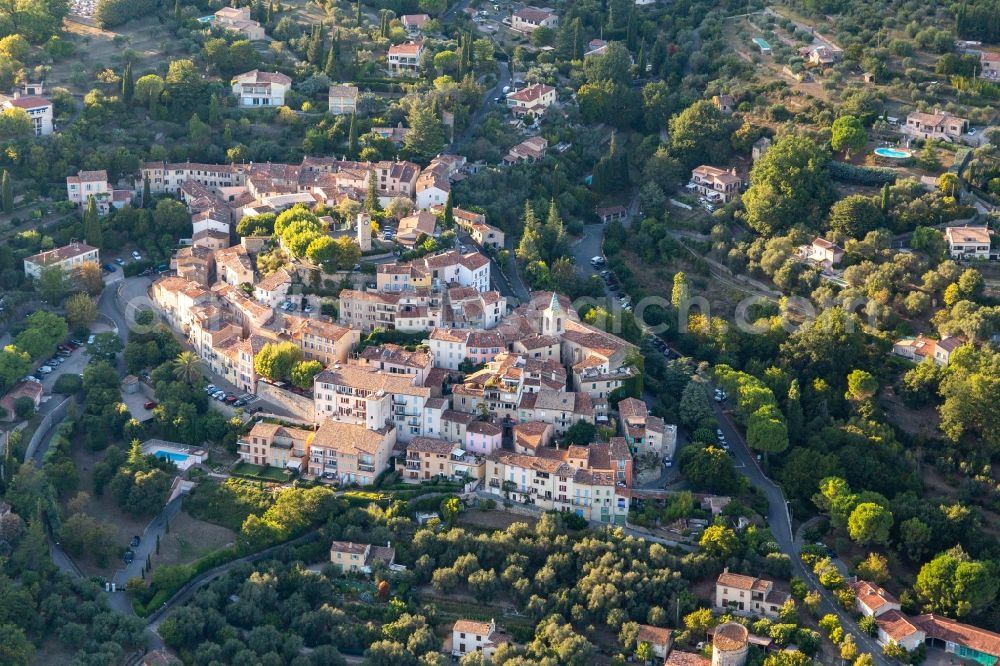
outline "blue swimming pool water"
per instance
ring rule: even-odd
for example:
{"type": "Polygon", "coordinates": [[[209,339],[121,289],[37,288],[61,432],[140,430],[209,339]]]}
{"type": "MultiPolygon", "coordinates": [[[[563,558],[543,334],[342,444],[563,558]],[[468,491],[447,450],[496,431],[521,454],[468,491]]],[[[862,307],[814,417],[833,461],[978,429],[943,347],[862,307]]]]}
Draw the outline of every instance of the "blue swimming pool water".
{"type": "Polygon", "coordinates": [[[875,149],[875,154],[884,157],[895,159],[905,159],[911,157],[911,153],[908,151],[891,148],[880,147],[875,149]]]}
{"type": "Polygon", "coordinates": [[[215,20],[215,16],[204,16],[206,17],[201,17],[197,19],[200,23],[206,24],[214,21],[215,20]]]}
{"type": "Polygon", "coordinates": [[[165,459],[175,462],[182,462],[188,460],[188,455],[180,453],[160,450],[159,450],[154,453],[155,457],[160,460],[165,459]]]}

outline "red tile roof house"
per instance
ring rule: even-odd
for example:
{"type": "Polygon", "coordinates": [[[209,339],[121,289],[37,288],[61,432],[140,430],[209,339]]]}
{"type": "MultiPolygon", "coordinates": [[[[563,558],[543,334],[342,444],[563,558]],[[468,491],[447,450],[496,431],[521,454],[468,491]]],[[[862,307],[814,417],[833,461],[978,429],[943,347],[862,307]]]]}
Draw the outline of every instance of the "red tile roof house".
{"type": "Polygon", "coordinates": [[[521,162],[528,163],[533,163],[541,159],[545,155],[548,144],[547,140],[543,137],[539,136],[533,136],[525,140],[519,144],[511,148],[507,155],[503,159],[504,165],[513,165],[521,162]]]}
{"type": "Polygon", "coordinates": [[[291,87],[292,79],[281,72],[262,72],[257,69],[235,76],[232,81],[232,92],[238,98],[240,107],[272,107],[283,106],[286,91],[291,87]]]}
{"type": "Polygon", "coordinates": [[[856,580],[847,584],[855,594],[856,609],[865,616],[876,617],[893,610],[900,611],[900,604],[894,597],[885,590],[878,586],[863,580],[856,580]]]}
{"type": "Polygon", "coordinates": [[[556,103],[556,89],[550,86],[539,84],[533,84],[523,89],[509,93],[506,98],[508,106],[515,115],[521,115],[540,116],[551,106],[556,103]]]}
{"type": "Polygon", "coordinates": [[[673,638],[671,629],[652,626],[651,625],[639,624],[639,632],[636,639],[637,645],[643,643],[648,643],[652,648],[654,655],[660,659],[665,659],[671,648],[673,638]]]}
{"type": "Polygon", "coordinates": [[[21,381],[14,385],[0,400],[0,408],[4,409],[0,416],[0,420],[9,421],[13,421],[17,419],[15,412],[15,402],[22,397],[26,397],[32,400],[34,404],[34,408],[37,410],[40,404],[43,393],[43,388],[40,383],[25,381],[21,381]]]}
{"type": "Polygon", "coordinates": [[[614,220],[624,220],[627,214],[627,210],[624,206],[616,205],[617,206],[599,207],[595,209],[595,213],[602,223],[607,223],[614,220]]]}
{"type": "Polygon", "coordinates": [[[527,6],[513,14],[511,21],[511,29],[519,32],[528,33],[534,32],[537,28],[542,27],[554,28],[558,26],[558,16],[548,9],[542,9],[535,7],[527,6]]]}
{"type": "Polygon", "coordinates": [[[408,14],[400,17],[401,22],[408,35],[412,37],[420,34],[423,30],[426,23],[431,18],[426,14],[408,14]]]}
{"type": "Polygon", "coordinates": [[[1000,634],[957,622],[957,621],[927,613],[911,619],[912,623],[926,635],[925,641],[928,646],[941,649],[950,654],[954,654],[965,660],[977,661],[981,664],[995,663],[1000,655],[1000,634]]]}
{"type": "Polygon", "coordinates": [[[889,610],[876,618],[877,628],[877,639],[880,644],[896,644],[910,651],[914,650],[924,643],[926,636],[925,631],[919,627],[900,611],[896,610],[889,610]]]}
{"type": "Polygon", "coordinates": [[[398,76],[404,74],[414,74],[418,71],[420,63],[420,58],[423,52],[423,42],[411,42],[390,46],[387,55],[387,62],[390,73],[394,76],[398,76]]]}
{"type": "Polygon", "coordinates": [[[728,170],[706,165],[702,165],[693,170],[688,188],[696,190],[711,201],[720,201],[727,203],[735,199],[739,194],[741,179],[736,175],[735,170],[728,170]]]}

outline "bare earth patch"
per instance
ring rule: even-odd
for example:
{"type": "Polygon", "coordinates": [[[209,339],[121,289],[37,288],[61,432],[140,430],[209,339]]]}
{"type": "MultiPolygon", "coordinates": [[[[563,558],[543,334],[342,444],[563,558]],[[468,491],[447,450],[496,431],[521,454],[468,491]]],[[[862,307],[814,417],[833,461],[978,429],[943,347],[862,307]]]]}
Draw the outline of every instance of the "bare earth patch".
{"type": "MultiPolygon", "coordinates": [[[[152,517],[134,518],[121,511],[113,497],[107,491],[101,498],[93,495],[93,466],[104,458],[104,451],[95,452],[87,450],[81,444],[74,444],[72,457],[80,477],[78,488],[91,496],[83,511],[99,521],[110,523],[117,531],[121,550],[124,551],[133,535],[141,535],[152,517]]],[[[76,562],[85,575],[98,575],[109,576],[121,565],[117,559],[112,559],[107,568],[99,568],[90,559],[83,559],[76,562]]]]}
{"type": "Polygon", "coordinates": [[[152,562],[154,566],[190,563],[214,551],[235,543],[236,533],[224,527],[197,520],[181,510],[170,523],[170,533],[163,536],[160,543],[160,555],[152,555],[152,562]]]}
{"type": "Polygon", "coordinates": [[[459,523],[481,528],[504,530],[512,524],[518,522],[527,523],[529,527],[533,527],[537,521],[535,517],[520,515],[497,510],[498,511],[488,511],[470,510],[461,513],[457,519],[459,523]]]}

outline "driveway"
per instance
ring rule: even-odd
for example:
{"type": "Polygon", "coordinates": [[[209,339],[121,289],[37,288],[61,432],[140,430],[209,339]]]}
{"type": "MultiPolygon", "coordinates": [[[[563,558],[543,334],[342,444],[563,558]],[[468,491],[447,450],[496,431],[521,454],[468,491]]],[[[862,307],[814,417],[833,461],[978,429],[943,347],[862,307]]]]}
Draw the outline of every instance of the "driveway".
{"type": "Polygon", "coordinates": [[[120,587],[124,586],[129,579],[140,577],[146,562],[147,555],[151,557],[155,552],[157,536],[161,537],[165,535],[167,525],[176,515],[180,510],[183,496],[179,496],[166,505],[162,511],[148,524],[141,537],[140,545],[132,549],[135,554],[134,560],[129,564],[116,571],[111,580],[120,587]]]}

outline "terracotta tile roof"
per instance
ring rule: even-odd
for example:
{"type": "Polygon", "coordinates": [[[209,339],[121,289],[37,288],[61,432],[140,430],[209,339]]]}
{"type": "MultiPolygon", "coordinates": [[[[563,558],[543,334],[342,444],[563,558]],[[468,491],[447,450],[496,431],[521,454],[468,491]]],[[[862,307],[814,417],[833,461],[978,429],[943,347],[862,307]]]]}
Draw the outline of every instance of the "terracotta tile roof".
{"type": "Polygon", "coordinates": [[[385,439],[386,431],[372,431],[361,425],[337,421],[327,420],[322,423],[310,442],[311,446],[328,448],[347,453],[352,453],[359,451],[369,454],[377,454],[385,439]]]}
{"type": "Polygon", "coordinates": [[[927,636],[964,646],[995,657],[1000,656],[1000,634],[957,622],[957,621],[932,614],[927,614],[912,618],[912,623],[925,632],[927,636]]]}
{"type": "Polygon", "coordinates": [[[423,42],[408,42],[402,44],[394,45],[389,47],[388,52],[389,56],[415,56],[423,49],[423,42]]]}
{"type": "Polygon", "coordinates": [[[732,588],[747,590],[753,589],[758,579],[756,577],[733,573],[725,571],[717,578],[717,585],[721,585],[732,588]]]}
{"type": "Polygon", "coordinates": [[[331,542],[331,552],[337,552],[353,554],[363,554],[369,549],[369,544],[337,541],[331,542]]]}
{"type": "Polygon", "coordinates": [[[916,633],[923,630],[914,625],[907,616],[894,609],[884,613],[875,619],[879,628],[890,638],[894,641],[899,642],[916,633]]]}
{"type": "Polygon", "coordinates": [[[341,98],[348,98],[354,100],[356,100],[359,94],[359,90],[357,86],[341,85],[330,85],[328,92],[328,97],[332,98],[336,97],[341,98]]]}
{"type": "Polygon", "coordinates": [[[657,627],[649,625],[639,624],[639,633],[637,637],[637,642],[647,642],[653,645],[668,645],[671,639],[673,629],[657,627]]]}
{"type": "Polygon", "coordinates": [[[27,257],[25,260],[38,265],[49,265],[96,251],[97,248],[81,242],[78,242],[43,252],[27,257]]]}
{"type": "Polygon", "coordinates": [[[442,455],[449,455],[454,450],[460,447],[454,442],[442,439],[425,437],[415,437],[407,444],[406,449],[408,452],[431,453],[442,455]]]}
{"type": "Polygon", "coordinates": [[[463,619],[455,622],[453,627],[453,631],[457,632],[477,635],[482,636],[490,636],[492,626],[491,623],[463,619]]]}
{"type": "Polygon", "coordinates": [[[710,666],[711,659],[699,654],[684,651],[672,650],[664,663],[664,666],[710,666]]]}
{"type": "Polygon", "coordinates": [[[25,109],[32,109],[47,106],[51,106],[51,101],[45,98],[38,96],[25,96],[8,100],[7,103],[15,107],[25,109]]]}
{"type": "Polygon", "coordinates": [[[407,14],[400,17],[401,23],[405,26],[412,26],[418,28],[423,28],[424,25],[430,18],[428,14],[407,14]]]}
{"type": "Polygon", "coordinates": [[[512,453],[503,450],[494,452],[487,456],[489,460],[524,469],[545,472],[567,478],[573,477],[576,470],[561,459],[512,453]]]}
{"type": "Polygon", "coordinates": [[[482,434],[486,436],[494,436],[502,434],[502,428],[492,423],[481,421],[474,421],[467,426],[467,433],[482,434]]]}
{"type": "Polygon", "coordinates": [[[472,333],[471,329],[463,329],[441,328],[436,327],[431,332],[429,339],[450,342],[454,342],[463,344],[467,343],[472,333]]]}
{"type": "Polygon", "coordinates": [[[534,84],[527,87],[522,90],[513,92],[508,94],[506,98],[524,102],[532,102],[549,93],[555,90],[553,87],[541,84],[534,84]]]}
{"type": "Polygon", "coordinates": [[[888,604],[898,604],[897,600],[885,590],[869,582],[861,580],[858,580],[848,585],[854,591],[857,600],[868,608],[877,613],[879,609],[888,604]]]}
{"type": "Polygon", "coordinates": [[[554,15],[552,13],[535,7],[526,6],[515,13],[514,16],[527,21],[538,22],[543,21],[554,15]]]}
{"type": "Polygon", "coordinates": [[[959,227],[947,227],[945,230],[946,236],[949,243],[975,243],[989,245],[991,241],[990,233],[988,227],[984,226],[961,226],[959,227]]]}
{"type": "Polygon", "coordinates": [[[284,268],[280,268],[269,275],[257,283],[256,287],[264,291],[274,291],[283,285],[291,283],[291,276],[284,268]]]}
{"type": "Polygon", "coordinates": [[[467,426],[476,420],[477,416],[472,413],[462,412],[455,410],[449,409],[442,412],[441,420],[462,424],[467,426]]]}
{"type": "Polygon", "coordinates": [[[413,385],[416,376],[386,372],[366,366],[358,365],[344,365],[336,364],[316,375],[316,382],[348,387],[375,392],[381,391],[409,395],[430,396],[430,389],[413,385]]]}
{"type": "Polygon", "coordinates": [[[264,72],[256,69],[245,73],[237,75],[233,80],[242,83],[270,84],[275,83],[281,84],[286,86],[291,84],[291,78],[284,74],[279,72],[264,72]]]}
{"type": "Polygon", "coordinates": [[[749,633],[747,629],[742,625],[733,622],[729,622],[716,627],[713,637],[713,646],[725,651],[729,651],[738,649],[746,645],[749,633]]]}

